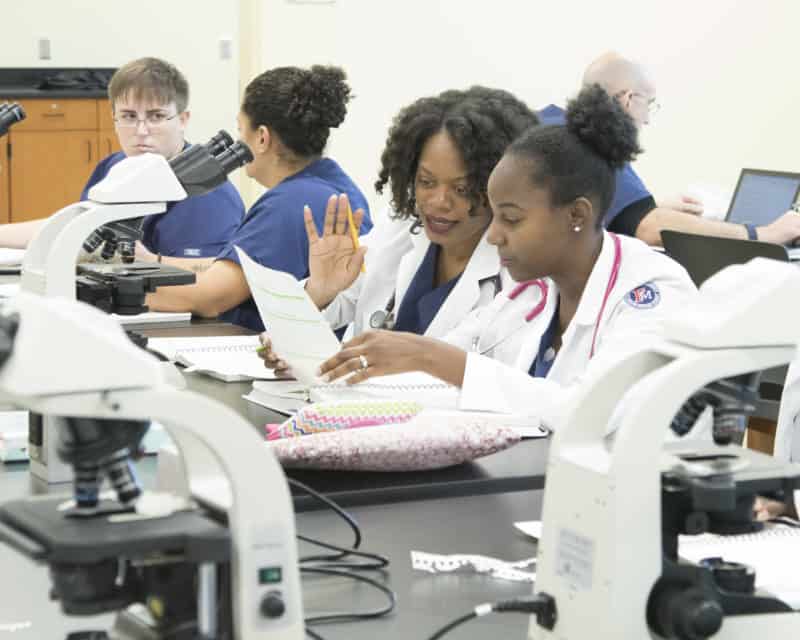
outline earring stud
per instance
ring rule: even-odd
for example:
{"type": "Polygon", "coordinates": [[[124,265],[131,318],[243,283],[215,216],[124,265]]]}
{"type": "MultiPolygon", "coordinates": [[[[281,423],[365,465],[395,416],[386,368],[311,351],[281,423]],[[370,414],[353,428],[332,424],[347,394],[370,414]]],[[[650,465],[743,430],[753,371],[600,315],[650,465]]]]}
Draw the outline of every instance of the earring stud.
{"type": "Polygon", "coordinates": [[[576,233],[581,231],[581,227],[576,225],[576,226],[573,227],[573,229],[576,233]]]}

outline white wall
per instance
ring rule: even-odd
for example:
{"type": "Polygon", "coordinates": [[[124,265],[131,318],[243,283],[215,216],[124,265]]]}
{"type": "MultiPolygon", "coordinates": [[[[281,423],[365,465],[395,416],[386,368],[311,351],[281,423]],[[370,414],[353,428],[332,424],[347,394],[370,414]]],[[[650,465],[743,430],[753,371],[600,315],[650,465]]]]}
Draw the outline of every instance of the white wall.
{"type": "Polygon", "coordinates": [[[800,100],[800,83],[796,82],[798,59],[796,42],[800,3],[789,0],[733,1],[711,0],[605,0],[601,2],[537,0],[394,0],[336,0],[331,4],[315,4],[297,0],[263,0],[262,48],[264,67],[333,63],[345,67],[356,95],[345,123],[333,135],[329,149],[370,196],[389,122],[399,108],[417,97],[447,88],[479,83],[507,88],[536,107],[563,100],[577,90],[584,66],[600,52],[613,48],[644,63],[652,72],[663,108],[641,138],[646,151],[636,166],[655,194],[668,195],[695,183],[719,184],[732,188],[742,166],[800,171],[793,149],[799,134],[794,112],[800,100]]]}
{"type": "Polygon", "coordinates": [[[235,117],[239,106],[238,5],[235,1],[218,0],[137,0],[133,3],[95,0],[25,0],[5,9],[3,36],[0,40],[0,67],[117,67],[135,58],[146,56],[161,57],[176,65],[187,77],[191,90],[190,107],[192,114],[188,131],[189,140],[204,141],[222,127],[235,133],[235,117]],[[37,39],[44,36],[51,40],[52,60],[42,61],[37,59],[37,39]],[[220,60],[218,42],[221,37],[233,38],[233,58],[220,60]]]}

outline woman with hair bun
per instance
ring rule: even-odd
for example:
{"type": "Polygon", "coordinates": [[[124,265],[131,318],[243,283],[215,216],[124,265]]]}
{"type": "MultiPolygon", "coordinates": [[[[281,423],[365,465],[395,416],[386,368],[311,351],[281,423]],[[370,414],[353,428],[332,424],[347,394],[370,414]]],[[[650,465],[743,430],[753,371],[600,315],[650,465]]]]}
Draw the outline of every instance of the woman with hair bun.
{"type": "Polygon", "coordinates": [[[586,88],[568,105],[566,126],[542,126],[531,129],[510,146],[489,177],[488,196],[493,215],[487,238],[499,251],[500,262],[519,284],[501,293],[490,306],[478,312],[442,340],[396,332],[370,331],[348,342],[338,354],[322,365],[321,372],[329,381],[345,376],[350,385],[375,376],[408,371],[423,371],[461,388],[460,409],[512,412],[537,416],[546,427],[557,427],[568,393],[591,368],[651,342],[659,331],[662,317],[677,312],[697,292],[685,270],[673,260],[653,251],[641,241],[608,233],[602,229],[602,218],[614,196],[614,171],[634,158],[639,150],[634,122],[604,90],[596,85],[586,88]]]}
{"type": "Polygon", "coordinates": [[[331,195],[346,194],[356,213],[362,231],[367,232],[372,227],[366,197],[334,160],[323,156],[331,129],[339,126],[345,118],[351,91],[343,71],[339,67],[313,66],[309,69],[285,67],[268,70],[252,80],[246,88],[238,119],[240,138],[252,151],[255,160],[245,166],[245,173],[268,189],[252,206],[229,243],[215,259],[196,260],[197,280],[193,285],[164,287],[147,296],[147,305],[155,311],[189,311],[203,317],[217,317],[259,331],[264,329],[234,248],[238,246],[257,262],[270,268],[290,273],[299,279],[307,277],[309,248],[303,213],[306,204],[317,213],[314,220],[321,232],[326,203],[331,195]]]}

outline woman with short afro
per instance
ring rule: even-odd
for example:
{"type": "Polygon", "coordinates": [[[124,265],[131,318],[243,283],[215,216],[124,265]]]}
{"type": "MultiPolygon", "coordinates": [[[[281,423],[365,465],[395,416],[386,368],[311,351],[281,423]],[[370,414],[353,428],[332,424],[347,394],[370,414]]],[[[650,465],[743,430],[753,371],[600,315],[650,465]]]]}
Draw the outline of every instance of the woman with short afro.
{"type": "Polygon", "coordinates": [[[303,212],[306,205],[318,212],[316,224],[322,229],[324,206],[331,195],[344,193],[360,211],[361,227],[365,233],[371,226],[366,198],[335,160],[323,156],[331,129],[339,126],[344,120],[352,93],[343,72],[339,67],[313,66],[309,69],[294,67],[280,67],[264,72],[249,83],[246,89],[238,118],[240,138],[253,152],[254,160],[245,166],[245,173],[268,189],[252,206],[229,243],[216,258],[198,262],[197,282],[192,285],[164,287],[147,296],[147,304],[155,311],[190,311],[202,317],[221,317],[225,320],[258,331],[264,328],[234,248],[238,246],[257,262],[267,267],[290,273],[299,279],[307,277],[309,249],[303,212]]]}
{"type": "Polygon", "coordinates": [[[594,368],[601,368],[632,350],[648,345],[659,336],[663,317],[678,313],[697,292],[683,267],[636,239],[607,233],[602,227],[602,219],[614,196],[614,172],[639,153],[635,124],[606,91],[596,85],[586,88],[568,105],[566,126],[542,126],[531,129],[510,145],[488,180],[488,197],[493,213],[487,239],[498,251],[501,263],[519,284],[498,296],[495,301],[442,340],[398,332],[375,331],[362,334],[344,345],[340,352],[321,366],[321,373],[328,381],[346,376],[350,385],[375,376],[408,371],[423,371],[460,388],[460,409],[520,413],[556,429],[577,385],[594,368]]]}

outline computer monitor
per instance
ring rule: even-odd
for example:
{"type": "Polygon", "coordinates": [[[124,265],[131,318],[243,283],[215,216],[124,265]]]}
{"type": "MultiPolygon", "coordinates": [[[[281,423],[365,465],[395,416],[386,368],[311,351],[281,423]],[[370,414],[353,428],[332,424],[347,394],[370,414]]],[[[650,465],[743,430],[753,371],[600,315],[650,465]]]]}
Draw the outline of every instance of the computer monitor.
{"type": "Polygon", "coordinates": [[[780,245],[756,241],[734,239],[700,235],[667,230],[662,230],[661,235],[665,253],[682,265],[688,272],[695,285],[699,287],[704,281],[725,267],[736,264],[743,264],[756,257],[768,258],[780,261],[789,260],[786,248],[780,245]]]}
{"type": "Polygon", "coordinates": [[[800,189],[800,174],[795,173],[748,169],[742,169],[726,218],[727,222],[742,224],[746,223],[760,226],[769,224],[786,212],[796,200],[800,189]]]}

